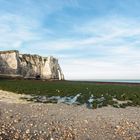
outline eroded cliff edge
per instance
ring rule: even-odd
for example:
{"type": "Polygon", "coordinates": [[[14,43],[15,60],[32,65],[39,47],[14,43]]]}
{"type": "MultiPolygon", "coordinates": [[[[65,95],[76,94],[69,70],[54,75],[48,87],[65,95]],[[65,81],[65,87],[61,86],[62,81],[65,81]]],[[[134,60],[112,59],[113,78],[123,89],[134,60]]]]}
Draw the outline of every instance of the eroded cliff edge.
{"type": "Polygon", "coordinates": [[[22,54],[18,53],[20,52],[16,50],[13,50],[9,51],[0,51],[0,74],[3,75],[16,76],[18,75],[25,78],[34,78],[38,77],[42,79],[49,79],[64,80],[64,74],[63,74],[60,66],[57,59],[51,56],[47,57],[43,57],[38,55],[22,54]]]}

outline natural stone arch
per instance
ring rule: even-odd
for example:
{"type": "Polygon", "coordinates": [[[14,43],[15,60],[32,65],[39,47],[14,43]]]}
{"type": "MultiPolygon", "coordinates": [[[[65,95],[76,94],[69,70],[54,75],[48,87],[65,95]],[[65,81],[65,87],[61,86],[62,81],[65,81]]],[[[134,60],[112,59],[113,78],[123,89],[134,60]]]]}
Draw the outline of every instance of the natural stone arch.
{"type": "Polygon", "coordinates": [[[59,69],[58,70],[58,74],[59,80],[63,80],[61,78],[61,73],[59,69]]]}
{"type": "Polygon", "coordinates": [[[60,67],[58,63],[58,65],[57,69],[58,75],[59,80],[64,80],[64,76],[60,67]]]}

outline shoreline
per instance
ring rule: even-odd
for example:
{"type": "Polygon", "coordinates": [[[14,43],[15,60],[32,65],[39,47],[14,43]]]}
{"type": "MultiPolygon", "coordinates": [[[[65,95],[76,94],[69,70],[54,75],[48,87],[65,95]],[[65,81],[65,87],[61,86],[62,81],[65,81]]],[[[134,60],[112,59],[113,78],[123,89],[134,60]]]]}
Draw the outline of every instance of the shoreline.
{"type": "Polygon", "coordinates": [[[135,85],[133,86],[137,85],[135,86],[140,86],[140,83],[134,82],[136,83],[132,82],[131,83],[129,82],[114,82],[116,81],[113,82],[109,81],[111,82],[107,81],[108,82],[102,81],[86,81],[82,80],[84,81],[74,80],[67,80],[65,81],[72,82],[78,82],[83,83],[81,82],[89,83],[102,84],[107,84],[111,85],[109,84],[116,85],[135,85]]]}
{"type": "Polygon", "coordinates": [[[122,85],[140,85],[140,81],[140,80],[127,80],[129,81],[125,80],[52,80],[54,79],[48,80],[42,79],[38,79],[30,78],[32,79],[28,78],[27,79],[25,78],[21,78],[21,79],[17,77],[16,79],[16,77],[14,78],[10,77],[12,78],[6,78],[0,77],[0,80],[12,80],[10,81],[14,80],[18,80],[21,81],[19,80],[32,81],[37,81],[52,82],[65,82],[63,81],[68,82],[77,82],[82,83],[82,82],[86,83],[90,83],[103,84],[111,84],[115,85],[113,84],[122,85]],[[135,81],[139,81],[139,82],[135,82],[135,81]]]}

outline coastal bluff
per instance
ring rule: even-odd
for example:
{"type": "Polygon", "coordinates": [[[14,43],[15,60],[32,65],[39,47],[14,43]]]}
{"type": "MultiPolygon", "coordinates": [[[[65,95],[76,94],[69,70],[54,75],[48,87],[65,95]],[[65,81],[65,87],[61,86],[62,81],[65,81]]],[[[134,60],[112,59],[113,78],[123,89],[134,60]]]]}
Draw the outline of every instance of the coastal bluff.
{"type": "Polygon", "coordinates": [[[38,55],[24,54],[20,54],[19,51],[15,50],[11,50],[9,51],[0,51],[0,75],[3,76],[10,76],[14,77],[19,76],[25,78],[36,78],[50,80],[64,80],[64,74],[63,74],[60,66],[57,59],[52,56],[47,57],[43,57],[38,55]]]}

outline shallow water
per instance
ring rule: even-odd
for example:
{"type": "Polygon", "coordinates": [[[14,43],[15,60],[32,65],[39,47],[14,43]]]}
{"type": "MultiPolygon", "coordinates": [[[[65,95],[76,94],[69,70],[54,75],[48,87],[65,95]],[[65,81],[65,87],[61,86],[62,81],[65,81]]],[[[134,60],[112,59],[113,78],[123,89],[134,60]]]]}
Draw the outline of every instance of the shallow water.
{"type": "Polygon", "coordinates": [[[80,98],[81,93],[80,93],[75,96],[70,96],[68,97],[64,96],[66,97],[54,96],[50,97],[42,96],[29,96],[29,95],[24,97],[23,99],[26,99],[27,101],[31,101],[45,103],[63,103],[71,105],[74,104],[80,104],[77,100],[79,96],[80,98]]]}
{"type": "Polygon", "coordinates": [[[128,83],[140,83],[140,80],[133,79],[133,80],[119,79],[78,79],[73,81],[84,81],[97,82],[115,82],[128,83]]]}

